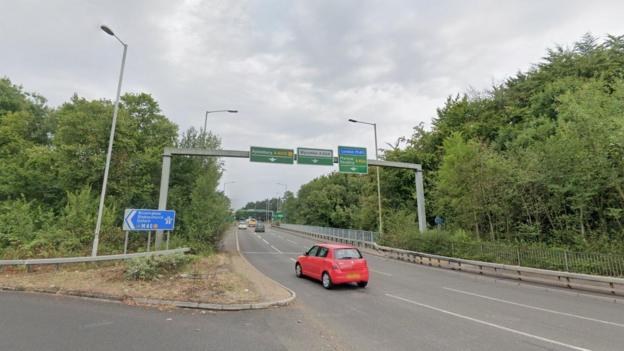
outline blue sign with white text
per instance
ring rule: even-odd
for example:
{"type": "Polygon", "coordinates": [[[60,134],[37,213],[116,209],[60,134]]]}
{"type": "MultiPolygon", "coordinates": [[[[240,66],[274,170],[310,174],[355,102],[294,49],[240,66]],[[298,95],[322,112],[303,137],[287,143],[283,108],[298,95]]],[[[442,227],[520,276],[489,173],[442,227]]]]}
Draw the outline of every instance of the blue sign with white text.
{"type": "Polygon", "coordinates": [[[174,230],[175,220],[175,211],[171,210],[161,210],[139,209],[126,209],[124,213],[123,230],[130,231],[143,231],[158,230],[169,231],[174,230]]]}

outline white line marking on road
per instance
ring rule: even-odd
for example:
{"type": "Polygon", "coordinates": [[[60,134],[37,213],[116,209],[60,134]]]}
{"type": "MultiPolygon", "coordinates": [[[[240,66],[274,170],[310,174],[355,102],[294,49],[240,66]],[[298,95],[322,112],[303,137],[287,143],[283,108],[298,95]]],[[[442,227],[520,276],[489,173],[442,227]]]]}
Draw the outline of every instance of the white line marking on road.
{"type": "Polygon", "coordinates": [[[296,262],[296,259],[295,259],[291,257],[289,259],[294,262],[296,262]]]}
{"type": "Polygon", "coordinates": [[[294,241],[289,239],[284,239],[291,243],[296,245],[298,244],[294,241]]]}
{"type": "Polygon", "coordinates": [[[375,270],[371,269],[369,269],[369,271],[377,273],[383,275],[392,277],[390,276],[394,276],[392,274],[388,273],[375,270]]]}
{"type": "Polygon", "coordinates": [[[262,237],[262,241],[266,242],[265,243],[270,245],[268,241],[263,238],[262,237]]]}
{"type": "Polygon", "coordinates": [[[459,318],[465,319],[470,321],[488,326],[520,335],[556,345],[569,348],[574,350],[583,351],[592,351],[588,349],[568,344],[535,335],[517,330],[509,328],[496,324],[474,318],[449,311],[425,304],[414,301],[401,297],[386,293],[385,296],[406,302],[425,308],[429,309],[446,314],[459,318]]]}
{"type": "Polygon", "coordinates": [[[534,306],[524,304],[506,300],[496,298],[478,294],[466,291],[445,287],[443,289],[463,294],[477,297],[493,301],[504,303],[535,310],[576,318],[610,325],[624,328],[624,324],[617,323],[583,316],[569,313],[552,310],[534,306]]]}
{"type": "Polygon", "coordinates": [[[281,251],[274,246],[272,245],[269,246],[274,249],[276,251],[278,252],[276,253],[282,254],[282,251],[281,251]]]}
{"type": "Polygon", "coordinates": [[[245,251],[244,254],[261,254],[278,255],[282,254],[289,255],[295,255],[300,253],[298,252],[286,252],[260,251],[245,251]]]}

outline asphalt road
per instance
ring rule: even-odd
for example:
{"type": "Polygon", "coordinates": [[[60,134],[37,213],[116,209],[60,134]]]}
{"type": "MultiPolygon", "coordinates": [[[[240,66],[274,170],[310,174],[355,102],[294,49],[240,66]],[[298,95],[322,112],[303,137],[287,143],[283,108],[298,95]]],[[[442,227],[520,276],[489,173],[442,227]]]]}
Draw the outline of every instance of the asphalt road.
{"type": "Polygon", "coordinates": [[[365,253],[372,274],[368,287],[363,289],[352,286],[345,286],[327,291],[316,281],[294,277],[294,259],[316,242],[309,239],[276,229],[269,229],[266,233],[254,233],[250,229],[238,232],[240,249],[250,262],[267,275],[297,292],[297,305],[305,307],[315,319],[319,320],[341,340],[345,349],[360,350],[576,350],[624,350],[624,301],[602,296],[575,293],[561,289],[543,287],[390,260],[365,253]]]}
{"type": "Polygon", "coordinates": [[[296,278],[293,270],[295,257],[315,243],[309,239],[269,228],[266,233],[256,234],[249,230],[238,232],[239,245],[246,258],[265,274],[296,291],[298,298],[291,307],[256,311],[226,312],[203,312],[190,310],[174,310],[166,311],[57,296],[0,292],[0,350],[71,350],[376,350],[624,350],[624,301],[554,289],[389,260],[366,254],[371,272],[369,287],[363,289],[352,286],[343,286],[327,291],[316,281],[296,278]]]}

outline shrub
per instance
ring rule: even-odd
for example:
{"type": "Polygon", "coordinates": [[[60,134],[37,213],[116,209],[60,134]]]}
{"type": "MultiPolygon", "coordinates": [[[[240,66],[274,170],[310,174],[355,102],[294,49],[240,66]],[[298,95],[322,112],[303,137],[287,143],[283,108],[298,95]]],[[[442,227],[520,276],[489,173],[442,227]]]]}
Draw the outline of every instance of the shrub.
{"type": "Polygon", "coordinates": [[[154,256],[135,258],[127,262],[124,277],[128,280],[153,280],[162,275],[169,275],[177,272],[185,266],[194,261],[197,257],[183,254],[174,254],[176,255],[154,256]]]}

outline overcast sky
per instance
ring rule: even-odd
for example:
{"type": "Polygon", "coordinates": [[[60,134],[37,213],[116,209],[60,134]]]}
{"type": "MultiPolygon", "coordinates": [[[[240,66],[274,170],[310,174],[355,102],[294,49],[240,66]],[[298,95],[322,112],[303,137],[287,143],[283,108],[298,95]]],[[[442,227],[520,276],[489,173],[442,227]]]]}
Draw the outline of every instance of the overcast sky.
{"type": "MultiPolygon", "coordinates": [[[[148,92],[156,98],[166,116],[184,129],[203,126],[205,110],[238,109],[240,114],[210,114],[208,128],[221,137],[225,149],[248,150],[250,145],[294,148],[301,146],[337,149],[337,145],[366,146],[374,154],[372,127],[347,123],[349,117],[378,123],[379,146],[411,134],[412,128],[421,122],[428,126],[447,96],[473,89],[483,90],[540,60],[546,49],[557,44],[570,45],[588,31],[598,36],[624,33],[624,1],[389,1],[286,1],[170,1],[96,1],[86,0],[60,1],[0,0],[0,74],[48,98],[50,106],[57,106],[75,94],[91,99],[114,99],[122,50],[121,45],[98,28],[105,23],[130,45],[122,92],[148,92]]],[[[283,192],[282,182],[295,192],[301,184],[336,168],[292,165],[265,165],[227,158],[222,182],[237,182],[226,187],[235,207],[283,192]]]]}

